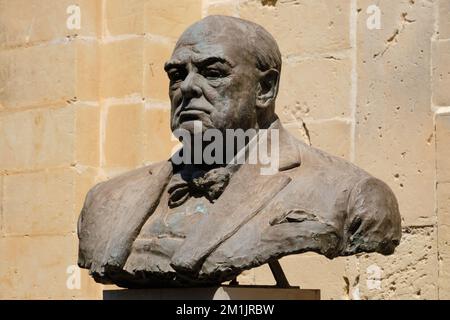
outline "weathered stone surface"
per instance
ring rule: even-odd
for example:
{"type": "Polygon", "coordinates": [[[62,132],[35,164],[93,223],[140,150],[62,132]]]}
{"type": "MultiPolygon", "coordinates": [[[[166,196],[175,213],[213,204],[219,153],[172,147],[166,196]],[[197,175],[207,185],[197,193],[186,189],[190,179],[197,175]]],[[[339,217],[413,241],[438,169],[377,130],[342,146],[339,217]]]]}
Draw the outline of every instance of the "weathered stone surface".
{"type": "Polygon", "coordinates": [[[76,230],[74,223],[75,222],[72,203],[73,193],[73,179],[72,174],[69,169],[60,169],[51,171],[42,171],[35,173],[11,175],[5,177],[5,197],[4,201],[5,215],[4,219],[6,235],[16,235],[54,234],[72,232],[76,230]]]}
{"type": "Polygon", "coordinates": [[[71,16],[67,12],[68,7],[75,4],[75,2],[70,0],[60,0],[56,1],[48,0],[2,0],[0,3],[0,47],[5,47],[28,46],[34,44],[76,35],[81,36],[95,37],[98,35],[100,26],[100,1],[82,0],[76,2],[79,7],[81,15],[81,22],[79,31],[75,29],[71,30],[67,28],[67,19],[71,16]]]}
{"type": "Polygon", "coordinates": [[[311,145],[311,143],[309,135],[309,131],[306,130],[306,126],[304,122],[302,120],[298,120],[298,121],[291,123],[286,124],[285,127],[294,137],[304,142],[309,145],[311,145]]]}
{"type": "Polygon", "coordinates": [[[100,107],[97,105],[88,105],[80,103],[76,103],[74,108],[75,126],[75,134],[74,138],[75,142],[74,151],[74,163],[95,167],[99,167],[100,154],[99,156],[100,144],[100,107]]]}
{"type": "Polygon", "coordinates": [[[120,175],[124,173],[132,170],[136,168],[136,166],[132,166],[134,167],[110,167],[102,168],[102,169],[99,173],[99,177],[100,181],[105,181],[111,179],[120,175]]]}
{"type": "Polygon", "coordinates": [[[209,4],[206,11],[206,15],[223,15],[239,17],[239,0],[230,0],[232,1],[221,2],[209,4]]]}
{"type": "Polygon", "coordinates": [[[254,0],[241,3],[239,9],[240,17],[260,24],[266,28],[276,39],[280,47],[281,52],[286,56],[313,53],[335,51],[350,48],[349,33],[349,27],[350,1],[343,2],[338,0],[321,0],[313,1],[301,0],[293,2],[286,0],[277,1],[276,6],[263,6],[259,0],[254,0]]]}
{"type": "Polygon", "coordinates": [[[309,122],[305,119],[306,128],[308,129],[311,145],[337,156],[350,160],[351,138],[351,122],[340,120],[333,120],[321,122],[309,122]]]}
{"type": "Polygon", "coordinates": [[[446,0],[438,0],[439,2],[439,38],[442,39],[450,39],[450,1],[446,0]]]}
{"type": "MultiPolygon", "coordinates": [[[[151,104],[150,106],[143,104],[113,105],[108,107],[105,135],[105,166],[109,168],[115,167],[122,168],[131,168],[167,159],[171,154],[172,148],[179,142],[175,139],[171,141],[172,136],[169,123],[170,117],[170,110],[166,104],[151,104]]],[[[114,175],[117,170],[111,174],[114,175]]]]}
{"type": "MultiPolygon", "coordinates": [[[[320,289],[321,293],[321,299],[329,300],[330,299],[344,299],[345,283],[344,279],[345,271],[345,263],[344,258],[339,258],[331,260],[316,254],[307,254],[288,256],[281,259],[280,262],[287,278],[291,285],[299,286],[303,289],[320,289]]],[[[255,284],[260,285],[275,285],[275,280],[267,264],[255,269],[255,284]]]]}
{"type": "Polygon", "coordinates": [[[254,285],[255,283],[255,269],[249,269],[251,270],[246,270],[241,273],[237,278],[238,283],[241,285],[254,285]]]}
{"type": "Polygon", "coordinates": [[[443,41],[433,41],[432,45],[433,47],[433,56],[432,60],[433,68],[432,79],[433,99],[433,103],[438,106],[450,106],[450,63],[449,65],[450,57],[450,41],[447,40],[443,41]]]}
{"type": "Polygon", "coordinates": [[[3,237],[4,235],[4,227],[3,210],[3,177],[4,176],[0,175],[0,237],[3,237]]]}
{"type": "Polygon", "coordinates": [[[0,82],[3,83],[0,93],[0,98],[5,107],[14,107],[29,106],[59,102],[71,99],[76,95],[73,91],[74,68],[68,67],[75,62],[75,53],[72,47],[67,43],[64,44],[34,47],[0,51],[0,82]]]}
{"type": "Polygon", "coordinates": [[[86,193],[94,183],[95,171],[86,169],[79,173],[76,168],[46,170],[35,172],[9,175],[4,177],[3,218],[3,231],[6,236],[24,236],[50,234],[58,234],[75,232],[77,217],[86,193]]]}
{"type": "Polygon", "coordinates": [[[365,9],[374,2],[368,0],[358,2],[358,8],[362,9],[358,17],[358,55],[357,59],[358,87],[356,119],[355,154],[356,163],[387,183],[393,190],[399,200],[399,205],[406,225],[426,225],[434,222],[434,197],[423,197],[424,194],[434,194],[434,168],[430,164],[434,162],[435,154],[433,116],[431,111],[430,66],[431,61],[430,42],[434,27],[433,12],[433,3],[426,1],[380,1],[379,6],[382,12],[382,30],[367,31],[365,9]]]}
{"type": "Polygon", "coordinates": [[[141,144],[143,151],[141,158],[141,163],[147,164],[167,159],[171,156],[171,152],[175,145],[179,144],[178,140],[174,137],[172,139],[172,134],[170,128],[170,110],[169,106],[161,106],[149,107],[144,109],[142,120],[143,135],[142,136],[141,144]]]}
{"type": "Polygon", "coordinates": [[[438,277],[437,254],[437,240],[436,233],[433,227],[418,228],[408,229],[403,233],[403,237],[399,247],[396,248],[395,254],[388,256],[384,256],[376,254],[364,255],[358,258],[358,266],[359,272],[353,273],[351,272],[347,273],[347,280],[349,284],[349,290],[353,299],[438,299],[438,290],[437,281],[438,277]]]}
{"type": "Polygon", "coordinates": [[[450,183],[437,183],[437,201],[438,227],[438,249],[439,277],[438,281],[439,299],[450,299],[450,183]]]}
{"type": "Polygon", "coordinates": [[[0,51],[0,82],[4,84],[0,90],[0,99],[4,107],[11,108],[38,106],[53,104],[60,104],[67,101],[82,100],[93,100],[97,98],[97,73],[93,70],[97,69],[97,43],[77,40],[66,40],[61,43],[0,51]]]}
{"type": "Polygon", "coordinates": [[[71,163],[72,159],[74,132],[73,108],[69,107],[63,107],[65,108],[33,110],[9,114],[4,114],[0,116],[0,135],[3,137],[0,140],[0,168],[5,169],[15,170],[23,168],[48,167],[71,163]]]}
{"type": "Polygon", "coordinates": [[[108,107],[107,116],[104,145],[105,167],[135,167],[139,165],[141,157],[141,144],[143,141],[142,122],[143,110],[143,104],[132,104],[128,105],[113,105],[108,107]]]}
{"type": "Polygon", "coordinates": [[[60,108],[38,109],[0,115],[0,133],[2,137],[0,141],[0,170],[7,170],[16,171],[24,169],[35,169],[73,164],[94,165],[98,164],[99,148],[98,107],[90,106],[80,103],[76,103],[60,108]]]}
{"type": "Polygon", "coordinates": [[[144,56],[144,37],[136,37],[129,39],[110,42],[103,45],[101,49],[101,73],[100,96],[104,98],[120,98],[134,94],[138,94],[142,96],[143,92],[144,56]]]}
{"type": "Polygon", "coordinates": [[[81,270],[81,284],[80,289],[69,290],[67,285],[70,275],[67,271],[67,267],[76,265],[77,245],[76,234],[55,236],[23,237],[12,237],[0,238],[0,259],[9,263],[0,263],[0,299],[75,299],[79,298],[90,299],[101,299],[101,287],[90,280],[86,271],[81,270]]]}
{"type": "Polygon", "coordinates": [[[301,118],[326,119],[336,117],[347,117],[351,114],[350,105],[350,89],[351,85],[350,80],[351,64],[349,59],[330,56],[326,58],[316,59],[309,59],[293,62],[285,59],[282,70],[279,97],[277,101],[277,110],[286,122],[290,122],[290,118],[301,118]]]}
{"type": "Polygon", "coordinates": [[[144,23],[145,17],[144,13],[145,4],[149,2],[146,0],[132,0],[128,1],[114,0],[105,0],[105,20],[107,36],[111,36],[125,34],[144,34],[144,23]]]}
{"type": "Polygon", "coordinates": [[[103,181],[99,171],[100,169],[76,165],[69,169],[76,171],[72,173],[73,177],[73,204],[74,212],[81,212],[87,193],[93,186],[99,182],[103,181]]]}
{"type": "Polygon", "coordinates": [[[76,95],[75,96],[77,100],[95,102],[99,100],[99,83],[101,79],[99,74],[100,66],[100,47],[97,42],[85,41],[76,41],[76,56],[75,71],[76,77],[74,81],[76,95]]]}
{"type": "Polygon", "coordinates": [[[164,63],[170,59],[174,47],[174,43],[150,40],[146,40],[144,50],[144,95],[146,98],[164,101],[168,101],[169,80],[164,68],[164,63]]]}
{"type": "Polygon", "coordinates": [[[141,34],[145,33],[174,38],[178,37],[184,30],[189,25],[201,17],[201,1],[197,0],[176,1],[172,0],[166,1],[158,1],[136,0],[129,1],[113,0],[106,0],[106,15],[107,31],[109,36],[128,34],[141,34]]]}
{"type": "Polygon", "coordinates": [[[172,38],[177,39],[188,26],[201,18],[202,1],[196,0],[185,0],[183,1],[171,0],[165,1],[147,1],[144,12],[145,16],[145,32],[151,34],[166,36],[172,38]]]}
{"type": "Polygon", "coordinates": [[[350,160],[351,123],[347,121],[339,120],[312,121],[308,120],[302,121],[300,120],[295,123],[290,123],[286,125],[286,128],[297,138],[315,147],[337,156],[350,160]]]}
{"type": "Polygon", "coordinates": [[[450,113],[446,113],[444,114],[436,114],[435,123],[436,121],[436,176],[438,182],[450,182],[450,122],[450,113]]]}

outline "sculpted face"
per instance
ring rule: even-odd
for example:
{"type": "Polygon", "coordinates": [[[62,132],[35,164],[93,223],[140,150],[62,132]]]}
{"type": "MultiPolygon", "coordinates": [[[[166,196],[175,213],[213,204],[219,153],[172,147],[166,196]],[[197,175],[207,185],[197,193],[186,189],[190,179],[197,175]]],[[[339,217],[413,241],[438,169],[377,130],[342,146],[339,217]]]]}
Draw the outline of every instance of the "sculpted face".
{"type": "Polygon", "coordinates": [[[200,22],[187,30],[179,40],[170,60],[166,63],[165,68],[170,80],[169,91],[171,102],[171,130],[180,128],[193,132],[194,121],[202,121],[203,129],[214,128],[219,130],[241,128],[246,129],[255,127],[257,119],[255,107],[255,102],[259,79],[259,71],[256,67],[253,55],[246,53],[245,43],[239,38],[243,35],[229,25],[219,25],[206,22],[200,22]]]}

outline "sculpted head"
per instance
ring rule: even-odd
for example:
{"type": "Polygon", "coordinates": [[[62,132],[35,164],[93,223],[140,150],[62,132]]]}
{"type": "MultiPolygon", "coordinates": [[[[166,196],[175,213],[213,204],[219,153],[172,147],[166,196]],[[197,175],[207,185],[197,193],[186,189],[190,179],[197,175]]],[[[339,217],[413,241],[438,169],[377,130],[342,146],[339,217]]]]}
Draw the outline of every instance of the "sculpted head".
{"type": "Polygon", "coordinates": [[[244,129],[268,127],[276,118],[274,111],[281,70],[281,54],[273,37],[262,27],[254,23],[233,17],[221,16],[209,16],[189,27],[182,35],[178,41],[170,59],[164,66],[170,80],[169,93],[171,104],[171,129],[185,129],[192,132],[195,121],[201,121],[204,129],[215,128],[220,130],[240,128],[244,129]]]}

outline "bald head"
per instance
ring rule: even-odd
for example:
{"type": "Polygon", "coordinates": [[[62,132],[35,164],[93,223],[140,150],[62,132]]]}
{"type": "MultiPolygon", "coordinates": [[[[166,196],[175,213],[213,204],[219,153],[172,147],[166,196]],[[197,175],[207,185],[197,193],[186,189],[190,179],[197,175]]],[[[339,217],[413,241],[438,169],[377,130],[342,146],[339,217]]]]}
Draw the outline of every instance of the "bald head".
{"type": "Polygon", "coordinates": [[[175,47],[175,51],[179,47],[192,45],[202,41],[206,43],[220,42],[221,43],[232,43],[239,46],[243,53],[245,52],[255,59],[256,67],[262,71],[268,70],[272,68],[281,72],[281,67],[282,63],[281,56],[277,43],[270,33],[266,31],[263,27],[255,23],[245,20],[228,16],[214,15],[206,17],[190,26],[180,37],[175,47]]]}
{"type": "Polygon", "coordinates": [[[169,93],[172,107],[172,130],[182,128],[191,131],[196,120],[202,122],[204,129],[213,128],[222,130],[233,129],[265,128],[277,118],[274,111],[281,68],[281,55],[274,39],[264,28],[251,22],[236,18],[224,16],[209,16],[189,27],[182,35],[178,41],[171,57],[164,67],[170,79],[169,93]]]}

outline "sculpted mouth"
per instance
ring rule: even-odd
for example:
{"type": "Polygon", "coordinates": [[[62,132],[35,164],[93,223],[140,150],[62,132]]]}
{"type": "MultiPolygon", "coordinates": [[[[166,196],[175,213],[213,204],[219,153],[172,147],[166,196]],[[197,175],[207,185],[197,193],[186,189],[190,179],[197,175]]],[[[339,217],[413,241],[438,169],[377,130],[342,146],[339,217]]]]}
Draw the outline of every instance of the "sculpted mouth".
{"type": "Polygon", "coordinates": [[[206,114],[204,111],[200,110],[187,110],[180,112],[179,118],[180,122],[180,123],[188,121],[200,120],[201,116],[206,114]]]}

